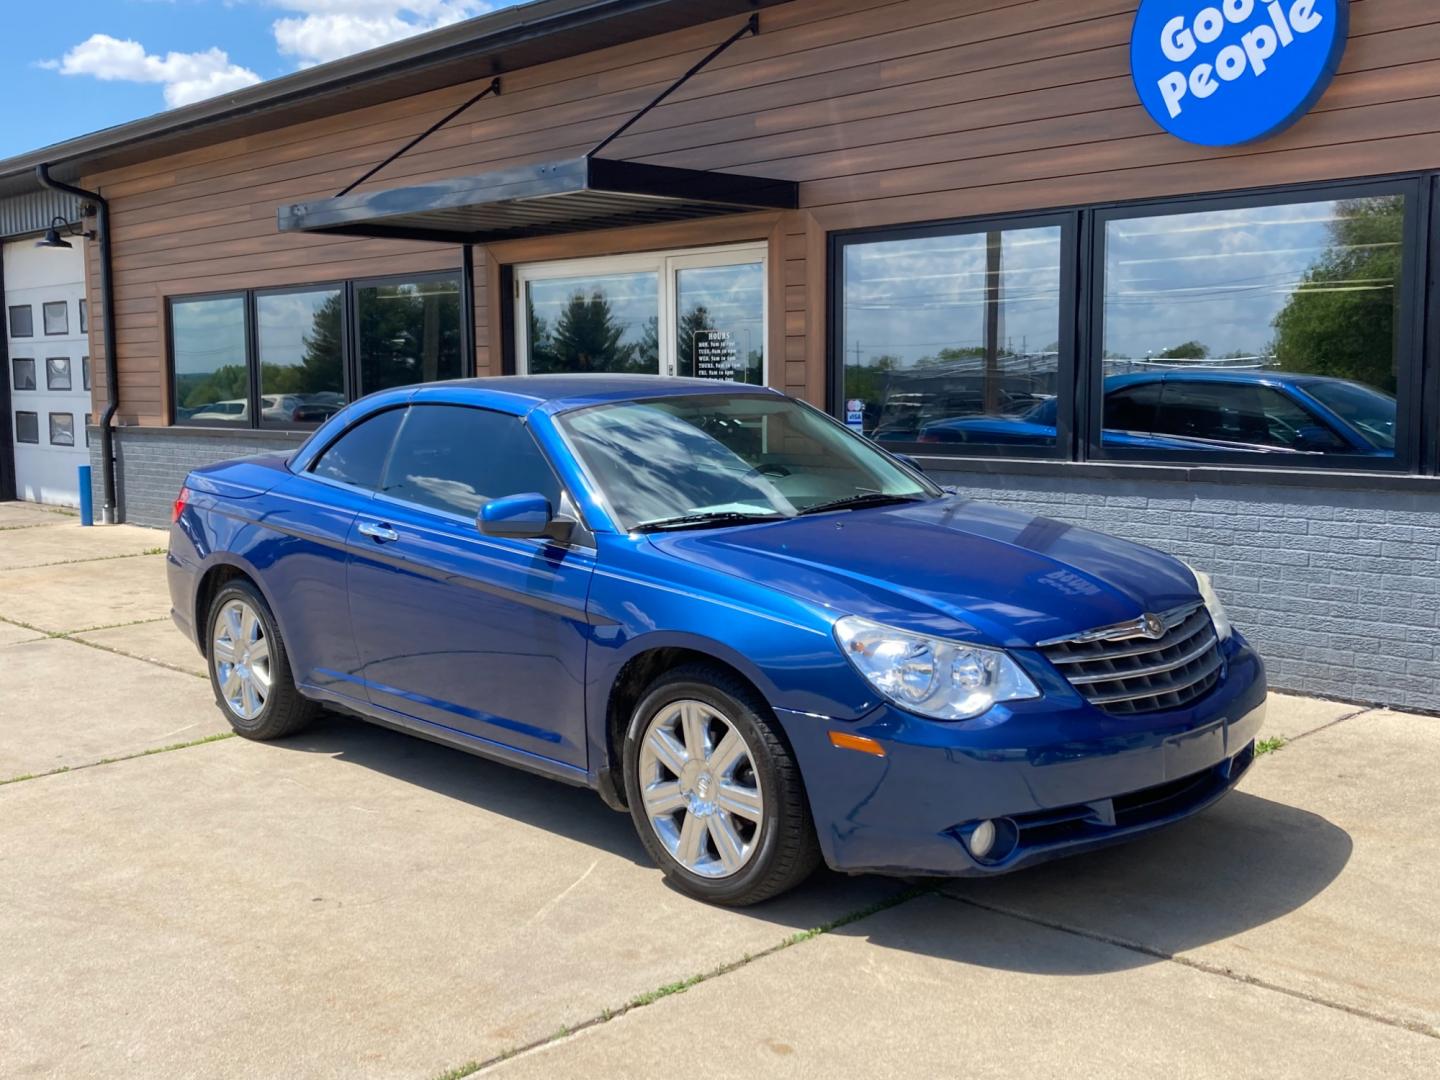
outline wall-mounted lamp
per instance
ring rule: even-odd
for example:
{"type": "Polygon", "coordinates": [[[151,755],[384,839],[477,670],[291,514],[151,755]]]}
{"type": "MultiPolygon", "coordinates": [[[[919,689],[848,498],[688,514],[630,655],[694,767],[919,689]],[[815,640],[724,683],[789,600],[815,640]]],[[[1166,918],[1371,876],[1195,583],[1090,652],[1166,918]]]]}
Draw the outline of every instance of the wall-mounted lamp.
{"type": "Polygon", "coordinates": [[[89,238],[94,234],[81,232],[79,223],[72,223],[62,216],[56,215],[52,219],[45,233],[44,237],[36,242],[35,247],[39,249],[72,249],[73,245],[61,235],[61,230],[74,228],[78,231],[71,235],[83,235],[89,238]]]}

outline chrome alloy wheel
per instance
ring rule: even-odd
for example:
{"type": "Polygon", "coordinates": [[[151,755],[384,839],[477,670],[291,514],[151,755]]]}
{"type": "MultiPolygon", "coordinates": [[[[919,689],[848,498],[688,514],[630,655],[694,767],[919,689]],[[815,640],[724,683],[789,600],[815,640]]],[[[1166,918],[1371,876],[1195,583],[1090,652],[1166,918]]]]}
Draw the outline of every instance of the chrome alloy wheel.
{"type": "Polygon", "coordinates": [[[708,878],[726,878],[740,871],[751,858],[760,838],[765,809],[752,754],[736,727],[711,705],[691,699],[669,703],[650,720],[639,749],[639,779],[645,812],[653,830],[671,856],[691,873],[708,878]]]}
{"type": "Polygon", "coordinates": [[[221,694],[230,710],[242,720],[254,720],[263,711],[271,686],[271,670],[269,644],[264,631],[264,626],[255,610],[243,600],[235,599],[226,604],[216,618],[213,629],[211,653],[221,694]]]}

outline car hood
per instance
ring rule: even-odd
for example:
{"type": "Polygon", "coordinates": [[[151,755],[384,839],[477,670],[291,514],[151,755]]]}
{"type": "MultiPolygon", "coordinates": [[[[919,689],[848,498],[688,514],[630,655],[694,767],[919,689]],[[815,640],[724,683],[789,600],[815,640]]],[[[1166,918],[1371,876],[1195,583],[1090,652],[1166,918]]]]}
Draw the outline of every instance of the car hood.
{"type": "Polygon", "coordinates": [[[1199,599],[1194,577],[1181,561],[1153,549],[1051,519],[951,496],[929,502],[796,518],[778,523],[651,536],[659,551],[713,571],[751,580],[815,604],[838,617],[853,614],[912,630],[1016,648],[1134,619],[1146,611],[1161,612],[1199,599]]]}

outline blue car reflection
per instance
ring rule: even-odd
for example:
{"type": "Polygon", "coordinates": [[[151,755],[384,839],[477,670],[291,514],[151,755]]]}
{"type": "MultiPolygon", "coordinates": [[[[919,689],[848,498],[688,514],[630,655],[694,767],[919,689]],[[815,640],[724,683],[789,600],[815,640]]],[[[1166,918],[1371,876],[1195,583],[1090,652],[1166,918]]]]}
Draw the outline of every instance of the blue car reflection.
{"type": "MultiPolygon", "coordinates": [[[[1280,372],[1218,369],[1169,370],[1108,376],[1105,380],[1104,446],[1148,450],[1226,450],[1259,453],[1347,454],[1369,456],[1394,456],[1397,403],[1393,397],[1358,383],[1329,377],[1280,372]]],[[[1006,446],[1053,446],[1056,438],[1057,403],[1052,397],[1015,416],[976,416],[933,421],[922,426],[916,439],[923,443],[967,443],[1006,446]]]]}
{"type": "Polygon", "coordinates": [[[1166,554],[1096,532],[957,497],[821,412],[765,388],[638,376],[543,376],[460,381],[384,391],[343,408],[295,452],[195,469],[177,499],[167,562],[174,620],[204,654],[218,705],[237,733],[259,740],[297,733],[323,705],[596,791],[611,808],[629,812],[648,852],[682,892],[718,904],[752,904],[797,885],[821,860],[840,871],[988,876],[1121,840],[1193,815],[1230,791],[1252,760],[1266,695],[1262,661],[1229,620],[1207,577],[1166,554]]]}

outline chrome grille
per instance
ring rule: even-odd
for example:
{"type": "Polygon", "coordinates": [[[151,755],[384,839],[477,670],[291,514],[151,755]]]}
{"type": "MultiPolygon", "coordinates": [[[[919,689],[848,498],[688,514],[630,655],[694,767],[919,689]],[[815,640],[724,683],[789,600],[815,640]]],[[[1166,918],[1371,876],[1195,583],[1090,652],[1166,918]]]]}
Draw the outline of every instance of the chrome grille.
{"type": "Polygon", "coordinates": [[[1180,708],[1193,702],[1211,690],[1220,679],[1223,663],[1212,622],[1204,605],[1192,605],[1159,615],[1065,639],[1039,643],[1041,650],[1065,677],[1089,702],[1111,714],[1126,715],[1180,708]]]}

